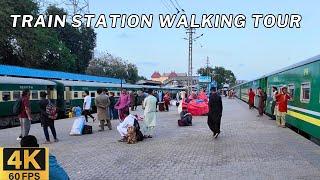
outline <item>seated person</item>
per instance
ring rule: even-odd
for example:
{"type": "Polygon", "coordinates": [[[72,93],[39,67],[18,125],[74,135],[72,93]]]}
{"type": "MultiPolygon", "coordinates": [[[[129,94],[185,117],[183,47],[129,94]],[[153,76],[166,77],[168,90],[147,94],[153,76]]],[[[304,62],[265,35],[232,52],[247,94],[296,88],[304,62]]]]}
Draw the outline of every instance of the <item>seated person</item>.
{"type": "Polygon", "coordinates": [[[117,127],[117,129],[120,134],[122,138],[122,139],[118,141],[121,142],[127,142],[128,127],[133,126],[134,124],[134,122],[136,118],[135,116],[130,114],[129,111],[126,111],[124,112],[125,118],[117,127]]]}
{"type": "MultiPolygon", "coordinates": [[[[58,163],[55,157],[51,154],[49,154],[49,179],[60,180],[69,180],[69,177],[65,171],[58,163]]],[[[35,136],[29,135],[23,137],[20,142],[21,147],[39,147],[39,145],[35,136]]]]}
{"type": "Polygon", "coordinates": [[[181,112],[180,115],[181,120],[183,123],[184,124],[187,126],[192,126],[192,116],[190,112],[189,114],[187,107],[183,107],[181,112]]]}

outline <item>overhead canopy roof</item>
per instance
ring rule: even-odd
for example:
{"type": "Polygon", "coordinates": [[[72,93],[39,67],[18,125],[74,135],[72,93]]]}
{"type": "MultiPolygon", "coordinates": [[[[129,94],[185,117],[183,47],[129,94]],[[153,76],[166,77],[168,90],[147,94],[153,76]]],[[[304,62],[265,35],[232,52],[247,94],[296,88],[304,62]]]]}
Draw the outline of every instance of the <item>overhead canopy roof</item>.
{"type": "MultiPolygon", "coordinates": [[[[101,77],[97,76],[88,75],[71,73],[56,71],[44,70],[29,68],[14,66],[4,65],[0,65],[0,75],[7,76],[28,77],[37,78],[52,79],[69,80],[90,81],[100,82],[107,83],[117,83],[117,84],[121,83],[121,80],[116,78],[101,77]]],[[[124,80],[123,83],[125,83],[124,80]]]]}

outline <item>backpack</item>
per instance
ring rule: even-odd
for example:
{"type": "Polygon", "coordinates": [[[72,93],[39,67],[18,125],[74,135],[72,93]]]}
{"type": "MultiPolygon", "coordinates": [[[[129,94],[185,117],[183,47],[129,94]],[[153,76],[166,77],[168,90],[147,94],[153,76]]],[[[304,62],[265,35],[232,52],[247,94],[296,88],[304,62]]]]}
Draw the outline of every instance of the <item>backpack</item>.
{"type": "Polygon", "coordinates": [[[140,130],[140,126],[137,120],[135,118],[134,122],[134,126],[136,131],[136,135],[137,141],[143,141],[144,137],[141,131],[140,130]]]}
{"type": "Polygon", "coordinates": [[[13,106],[12,113],[15,115],[19,115],[22,109],[22,98],[19,98],[14,104],[13,106]]]}
{"type": "Polygon", "coordinates": [[[52,101],[48,100],[48,103],[46,107],[46,112],[50,120],[51,119],[53,120],[57,119],[57,114],[58,116],[57,112],[57,109],[55,105],[50,102],[52,101]]]}

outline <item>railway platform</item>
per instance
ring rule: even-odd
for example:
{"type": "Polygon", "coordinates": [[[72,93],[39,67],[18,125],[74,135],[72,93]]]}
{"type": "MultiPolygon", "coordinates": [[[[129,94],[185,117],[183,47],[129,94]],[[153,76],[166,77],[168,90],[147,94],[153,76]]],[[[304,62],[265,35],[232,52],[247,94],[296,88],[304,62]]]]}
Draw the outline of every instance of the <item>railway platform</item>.
{"type": "MultiPolygon", "coordinates": [[[[112,121],[113,129],[98,133],[98,122],[93,124],[94,133],[90,135],[76,136],[68,136],[74,119],[56,120],[56,128],[60,142],[49,144],[42,144],[44,140],[43,130],[39,124],[33,124],[30,133],[38,138],[41,146],[47,146],[67,172],[71,179],[189,179],[298,179],[320,179],[320,147],[312,142],[289,129],[278,128],[267,116],[261,117],[256,117],[257,111],[248,109],[247,105],[240,100],[223,98],[224,109],[221,127],[222,132],[217,140],[212,138],[212,134],[206,124],[207,116],[194,117],[192,127],[177,127],[177,120],[179,116],[175,107],[171,106],[170,112],[159,112],[157,121],[156,134],[153,138],[134,144],[129,144],[117,142],[120,137],[116,130],[117,120],[112,121]]],[[[16,139],[20,131],[20,127],[0,130],[0,147],[16,147],[20,145],[16,139]]],[[[143,110],[139,109],[133,113],[141,114],[143,110]]]]}

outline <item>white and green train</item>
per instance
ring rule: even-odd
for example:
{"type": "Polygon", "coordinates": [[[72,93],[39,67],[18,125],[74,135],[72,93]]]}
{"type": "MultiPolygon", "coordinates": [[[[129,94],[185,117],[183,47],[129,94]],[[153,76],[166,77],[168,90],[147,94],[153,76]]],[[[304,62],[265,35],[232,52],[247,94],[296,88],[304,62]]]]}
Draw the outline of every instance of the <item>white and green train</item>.
{"type": "MultiPolygon", "coordinates": [[[[320,55],[319,55],[279,70],[256,79],[233,87],[236,91],[237,97],[246,102],[248,102],[248,91],[251,87],[255,91],[258,87],[262,87],[268,95],[265,112],[268,114],[274,114],[271,111],[271,104],[272,100],[271,96],[272,92],[272,87],[274,86],[279,88],[286,85],[293,98],[289,102],[288,107],[288,111],[286,118],[287,125],[301,133],[310,139],[314,138],[320,140],[320,55]]],[[[258,98],[256,95],[255,103],[256,107],[258,103],[258,98]]]]}
{"type": "Polygon", "coordinates": [[[13,105],[20,97],[24,89],[29,89],[31,93],[30,98],[32,113],[35,121],[39,121],[39,107],[38,103],[40,99],[40,92],[43,91],[47,92],[50,99],[56,103],[59,113],[59,118],[64,118],[70,109],[75,106],[79,106],[82,107],[83,99],[83,91],[88,90],[92,98],[97,97],[97,89],[102,88],[108,89],[110,92],[114,92],[116,98],[118,98],[122,87],[128,90],[142,91],[149,88],[155,91],[167,91],[175,95],[178,91],[185,90],[182,88],[176,88],[152,86],[127,84],[118,84],[97,82],[62,80],[48,80],[37,78],[30,78],[14,77],[0,76],[0,127],[6,127],[15,126],[19,124],[17,116],[14,116],[12,112],[13,105]]]}

